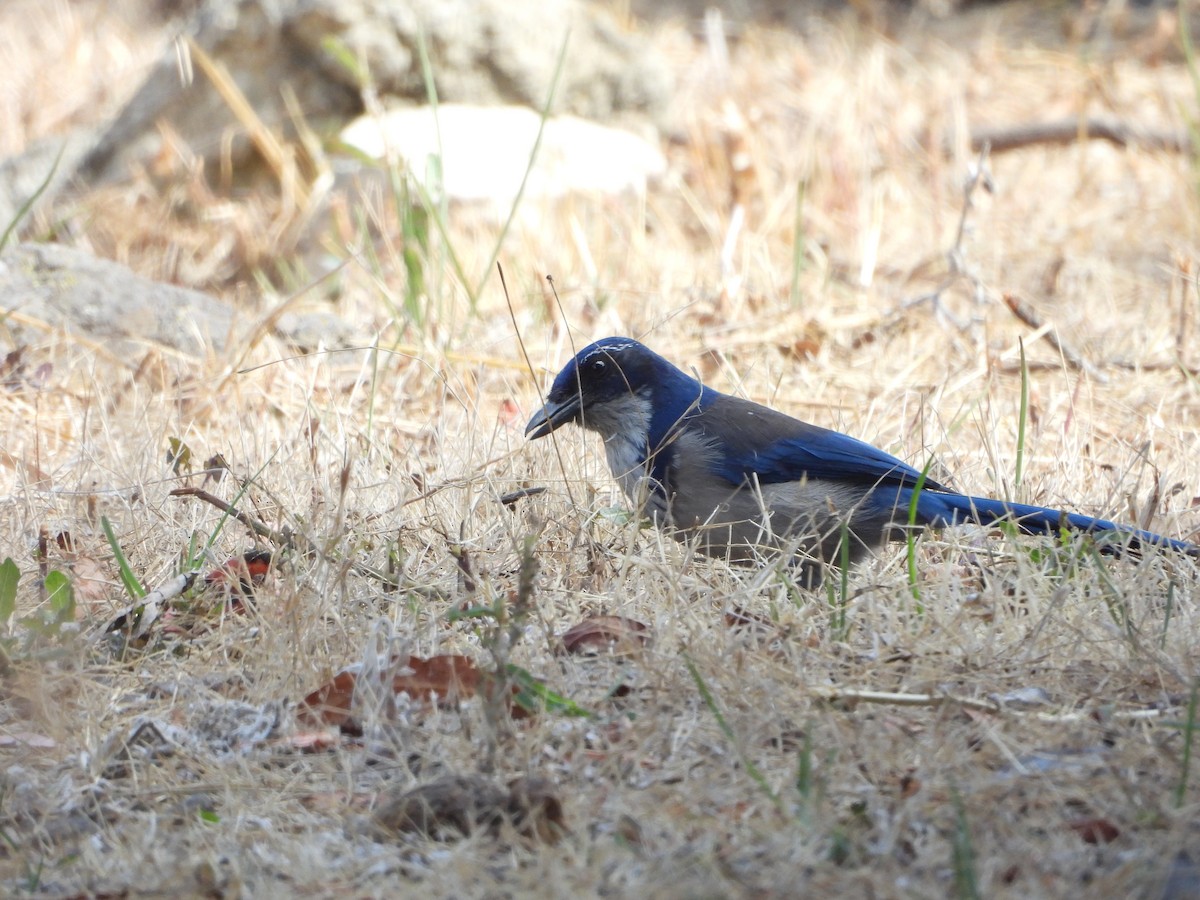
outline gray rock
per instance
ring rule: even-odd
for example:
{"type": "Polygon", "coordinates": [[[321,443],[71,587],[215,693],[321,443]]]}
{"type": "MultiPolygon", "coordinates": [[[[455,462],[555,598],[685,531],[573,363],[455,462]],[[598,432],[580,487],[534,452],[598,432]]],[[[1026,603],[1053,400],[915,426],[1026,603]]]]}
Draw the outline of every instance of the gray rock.
{"type": "MultiPolygon", "coordinates": [[[[27,146],[22,153],[0,160],[0,234],[4,233],[16,219],[21,209],[41,192],[31,209],[50,200],[66,185],[97,139],[90,129],[80,128],[67,135],[41,139],[27,146]]],[[[19,234],[27,219],[17,224],[13,234],[19,234]]]]}
{"type": "Polygon", "coordinates": [[[232,308],[206,294],[144,279],[125,267],[66,246],[50,244],[21,244],[0,255],[0,315],[6,316],[8,329],[23,341],[22,331],[31,334],[29,340],[42,339],[47,325],[103,342],[116,355],[129,354],[152,342],[196,356],[225,348],[233,319],[232,308]]]}
{"type": "Polygon", "coordinates": [[[370,345],[370,337],[362,333],[348,322],[331,312],[317,310],[299,313],[289,313],[281,316],[274,331],[277,336],[301,352],[313,352],[323,349],[344,349],[370,345]]]}
{"type": "MultiPolygon", "coordinates": [[[[596,118],[631,110],[658,116],[666,109],[671,85],[666,64],[652,55],[645,39],[622,33],[605,13],[579,0],[516,2],[508,0],[208,0],[184,32],[227,71],[258,116],[269,128],[288,135],[293,129],[283,87],[291,91],[308,124],[320,133],[326,123],[339,125],[361,112],[362,73],[369,72],[379,94],[425,101],[426,89],[419,59],[420,34],[427,42],[439,98],[449,101],[480,102],[508,101],[541,107],[549,95],[561,42],[570,31],[570,48],[554,108],[596,118]],[[352,72],[329,47],[339,45],[361,62],[352,72]]],[[[177,48],[169,47],[148,78],[88,156],[78,174],[92,183],[123,177],[131,161],[149,158],[163,139],[157,124],[165,120],[193,152],[212,159],[231,138],[234,159],[249,149],[249,141],[227,104],[193,60],[194,79],[182,85],[177,48]]]]}
{"type": "MultiPolygon", "coordinates": [[[[360,107],[357,91],[343,82],[332,82],[307,49],[296,44],[289,32],[289,22],[296,14],[302,0],[208,0],[185,26],[180,38],[189,38],[228,73],[258,117],[268,128],[288,134],[291,120],[282,88],[290,88],[310,125],[317,127],[329,116],[339,120],[360,107]]],[[[163,140],[157,124],[164,120],[192,151],[204,158],[215,158],[228,138],[234,159],[244,156],[251,145],[244,129],[194,58],[191,62],[192,78],[186,85],[181,79],[180,53],[176,46],[168,46],[138,91],[106,131],[78,171],[82,179],[95,184],[125,178],[130,162],[151,158],[163,140]]]]}
{"type": "Polygon", "coordinates": [[[300,9],[288,28],[325,68],[330,78],[357,87],[354,75],[325,52],[325,43],[333,38],[359,57],[381,94],[426,102],[427,90],[420,62],[420,40],[424,36],[439,101],[467,103],[513,103],[542,108],[551,94],[556,65],[565,40],[569,42],[553,110],[601,120],[630,110],[658,119],[666,112],[673,83],[665,61],[653,54],[645,38],[622,32],[604,11],[581,0],[541,0],[527,3],[510,0],[440,0],[436,4],[417,0],[302,0],[300,9]]]}

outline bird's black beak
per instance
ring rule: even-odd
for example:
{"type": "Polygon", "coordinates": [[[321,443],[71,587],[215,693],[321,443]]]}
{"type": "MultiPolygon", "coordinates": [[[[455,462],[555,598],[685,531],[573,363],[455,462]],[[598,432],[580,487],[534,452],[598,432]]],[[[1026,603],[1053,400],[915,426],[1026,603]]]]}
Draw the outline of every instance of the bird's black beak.
{"type": "Polygon", "coordinates": [[[582,405],[579,395],[574,393],[562,401],[548,400],[544,407],[533,416],[526,427],[525,434],[531,440],[543,437],[565,424],[578,420],[582,405]]]}

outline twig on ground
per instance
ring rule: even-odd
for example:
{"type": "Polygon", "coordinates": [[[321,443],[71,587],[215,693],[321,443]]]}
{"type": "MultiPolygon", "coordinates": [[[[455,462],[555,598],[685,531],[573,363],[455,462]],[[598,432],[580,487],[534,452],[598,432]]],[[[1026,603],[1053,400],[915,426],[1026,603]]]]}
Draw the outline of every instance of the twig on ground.
{"type": "Polygon", "coordinates": [[[172,490],[168,496],[179,497],[192,496],[210,504],[240,522],[259,536],[268,540],[283,549],[291,549],[295,547],[296,537],[295,533],[277,531],[257,520],[216,496],[200,488],[185,487],[172,490]]]}
{"type": "Polygon", "coordinates": [[[923,303],[930,303],[938,317],[949,320],[958,330],[964,331],[970,323],[962,321],[952,315],[942,302],[943,293],[964,278],[970,282],[973,297],[978,304],[984,301],[985,288],[982,278],[968,266],[963,250],[963,243],[968,218],[974,206],[973,199],[974,192],[981,186],[991,194],[995,186],[987,164],[990,151],[990,147],[984,146],[969,171],[963,186],[961,211],[953,244],[947,252],[949,274],[933,289],[902,302],[896,315],[923,303]]]}
{"type": "Polygon", "coordinates": [[[1139,129],[1121,122],[1092,117],[1081,119],[1073,117],[1049,122],[1023,123],[1012,126],[985,127],[973,129],[970,135],[970,147],[974,152],[990,147],[992,153],[1001,153],[1036,145],[1063,145],[1090,140],[1104,140],[1121,147],[1132,145],[1145,149],[1181,153],[1191,152],[1192,140],[1186,131],[1139,129]]]}
{"type": "Polygon", "coordinates": [[[1062,339],[1058,336],[1054,327],[1043,322],[1038,314],[1020,298],[1010,293],[1005,293],[1002,298],[1009,310],[1022,322],[1030,327],[1040,331],[1040,336],[1059,352],[1067,363],[1074,368],[1083,371],[1101,383],[1107,383],[1108,377],[1062,339]]]}
{"type": "Polygon", "coordinates": [[[179,574],[162,586],[150,592],[123,610],[105,624],[103,632],[128,632],[129,640],[137,640],[146,636],[149,632],[151,626],[159,617],[168,601],[182,594],[191,588],[199,575],[200,570],[196,569],[189,572],[179,574]]]}
{"type": "MultiPolygon", "coordinates": [[[[210,504],[240,522],[259,536],[269,540],[282,550],[293,550],[314,555],[328,563],[334,562],[311,538],[289,529],[277,531],[241,511],[212,494],[199,488],[187,487],[171,491],[169,496],[194,497],[210,504]]],[[[402,586],[394,573],[383,572],[357,561],[348,561],[348,569],[358,575],[376,580],[390,590],[400,590],[402,586]]],[[[439,596],[435,590],[426,585],[403,586],[405,590],[424,595],[439,596]]]]}
{"type": "Polygon", "coordinates": [[[859,702],[898,706],[929,706],[956,705],[965,708],[995,714],[1003,713],[1050,723],[1074,723],[1108,718],[1125,721],[1137,721],[1158,719],[1182,710],[1182,705],[1167,707],[1115,711],[1102,715],[1093,710],[1065,713],[1053,713],[1024,710],[987,698],[982,699],[935,693],[890,692],[848,688],[822,687],[810,688],[810,694],[827,702],[859,702]]]}

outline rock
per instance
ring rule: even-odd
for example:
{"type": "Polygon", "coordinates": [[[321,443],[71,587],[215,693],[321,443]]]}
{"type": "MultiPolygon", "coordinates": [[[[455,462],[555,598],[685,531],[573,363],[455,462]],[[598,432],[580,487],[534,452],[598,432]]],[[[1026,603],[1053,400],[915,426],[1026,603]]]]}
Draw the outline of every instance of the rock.
{"type": "MultiPolygon", "coordinates": [[[[53,199],[70,181],[72,175],[95,143],[95,137],[91,129],[81,128],[67,135],[40,139],[28,145],[23,152],[0,160],[0,234],[4,233],[17,218],[22,208],[28,203],[31,210],[53,199]]],[[[18,223],[12,234],[19,234],[27,219],[18,223]]]]}
{"type": "MultiPolygon", "coordinates": [[[[289,133],[291,120],[281,87],[285,85],[293,93],[308,123],[316,128],[327,117],[344,118],[361,108],[357,90],[343,82],[331,80],[306,48],[297,46],[287,27],[302,5],[302,0],[208,0],[184,28],[184,34],[227,72],[263,124],[277,133],[289,133]]],[[[159,123],[164,121],[193,153],[213,160],[229,137],[232,141],[230,152],[234,158],[243,157],[251,145],[244,129],[194,57],[190,61],[191,83],[181,81],[180,47],[170,45],[137,91],[82,164],[79,174],[86,182],[97,183],[124,179],[131,163],[151,159],[165,142],[159,123]]]]}
{"type": "MultiPolygon", "coordinates": [[[[431,107],[395,109],[378,116],[362,116],[342,131],[342,142],[379,161],[394,157],[404,160],[412,176],[437,200],[439,185],[449,199],[492,202],[504,213],[516,197],[533,154],[542,118],[527,107],[441,104],[435,116],[431,107]],[[441,154],[440,179],[428,160],[441,154]]],[[[656,145],[632,133],[570,116],[548,118],[525,190],[525,197],[559,197],[573,192],[615,194],[629,191],[644,192],[648,182],[666,173],[666,160],[656,145]]]]}
{"type": "Polygon", "coordinates": [[[30,330],[36,341],[50,327],[82,334],[103,344],[116,355],[126,355],[152,341],[194,356],[225,349],[233,319],[232,308],[206,294],[144,279],[125,267],[66,246],[51,244],[21,244],[0,255],[0,311],[7,312],[7,327],[22,341],[21,331],[30,330]]]}
{"type": "Polygon", "coordinates": [[[287,313],[280,317],[274,330],[276,335],[298,351],[306,353],[320,350],[345,349],[370,345],[370,337],[362,333],[348,322],[331,312],[316,310],[307,312],[287,313]]]}
{"type": "Polygon", "coordinates": [[[428,95],[420,60],[420,40],[424,36],[439,101],[469,103],[513,103],[542,108],[549,98],[563,41],[570,40],[555,97],[554,111],[601,119],[623,112],[642,112],[656,119],[665,113],[673,84],[665,61],[653,54],[646,39],[621,31],[602,9],[578,0],[542,0],[533,3],[508,0],[440,0],[436,4],[415,0],[304,0],[289,29],[325,67],[329,77],[357,88],[356,76],[325,52],[326,42],[333,38],[359,56],[381,94],[425,101],[428,95]]]}
{"type": "MultiPolygon", "coordinates": [[[[273,131],[292,136],[292,117],[281,89],[286,84],[309,126],[320,132],[330,120],[339,124],[361,113],[362,74],[368,72],[378,94],[423,100],[427,95],[418,49],[421,34],[426,40],[439,97],[445,101],[516,102],[541,107],[549,95],[562,39],[570,31],[570,45],[554,108],[595,117],[631,110],[659,116],[666,108],[671,83],[665,63],[650,53],[645,39],[622,33],[602,11],[579,0],[516,3],[494,0],[306,0],[208,0],[189,24],[186,34],[227,72],[261,121],[273,131]],[[346,57],[359,60],[353,72],[344,61],[346,57]]],[[[78,174],[93,183],[123,178],[131,162],[151,159],[165,140],[159,123],[164,121],[192,152],[213,160],[229,138],[235,160],[251,147],[244,129],[193,57],[191,83],[181,84],[177,48],[168,48],[140,89],[88,155],[78,174]]]]}

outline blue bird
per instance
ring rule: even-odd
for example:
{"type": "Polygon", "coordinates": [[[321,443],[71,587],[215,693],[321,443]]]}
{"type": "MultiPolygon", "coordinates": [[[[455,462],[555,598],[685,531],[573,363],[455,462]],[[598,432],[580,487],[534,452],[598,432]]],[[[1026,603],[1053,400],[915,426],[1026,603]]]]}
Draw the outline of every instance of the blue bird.
{"type": "Polygon", "coordinates": [[[724,394],[706,386],[632,338],[609,337],[585,347],[556,376],[544,407],[528,422],[526,436],[539,439],[572,421],[602,436],[609,469],[638,509],[681,540],[694,540],[702,552],[740,562],[755,560],[765,548],[795,553],[804,580],[814,586],[820,579],[823,565],[857,560],[886,541],[903,537],[916,495],[914,525],[941,528],[968,521],[989,524],[1008,520],[1025,533],[1054,535],[1065,529],[1108,534],[1101,545],[1108,550],[1136,550],[1152,544],[1196,556],[1200,546],[1103,520],[1037,506],[960,494],[928,477],[918,489],[921,472],[859,439],[803,422],[758,403],[724,394]],[[850,537],[848,548],[841,547],[844,534],[850,537]]]}

